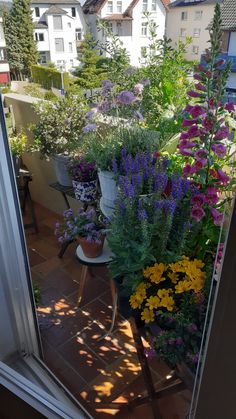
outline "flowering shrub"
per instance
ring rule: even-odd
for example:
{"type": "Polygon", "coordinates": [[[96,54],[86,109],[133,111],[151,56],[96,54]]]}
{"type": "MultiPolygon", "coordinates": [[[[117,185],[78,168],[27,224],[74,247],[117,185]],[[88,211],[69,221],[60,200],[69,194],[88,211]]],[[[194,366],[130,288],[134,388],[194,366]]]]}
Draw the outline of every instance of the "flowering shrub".
{"type": "Polygon", "coordinates": [[[43,158],[47,159],[56,154],[63,154],[70,155],[80,148],[82,143],[82,136],[81,138],[82,129],[85,124],[86,107],[81,98],[69,96],[67,97],[58,99],[56,102],[43,101],[35,104],[34,107],[39,120],[31,129],[34,136],[34,141],[30,151],[39,151],[43,158]]]}
{"type": "Polygon", "coordinates": [[[90,163],[82,156],[77,156],[71,160],[68,166],[68,172],[72,179],[79,182],[88,182],[96,179],[97,175],[97,172],[95,167],[95,163],[90,163]]]}
{"type": "Polygon", "coordinates": [[[228,103],[224,105],[222,102],[225,86],[230,70],[230,62],[222,69],[223,61],[218,59],[220,48],[220,10],[217,6],[212,29],[210,33],[211,41],[211,49],[206,51],[205,60],[205,66],[199,65],[196,73],[194,77],[196,81],[195,85],[195,89],[188,92],[189,97],[195,98],[196,103],[189,105],[185,108],[185,118],[183,122],[183,129],[178,147],[180,152],[186,159],[186,163],[183,170],[185,176],[195,182],[197,186],[196,194],[192,199],[192,209],[191,216],[197,223],[206,217],[211,218],[216,226],[221,225],[223,219],[224,203],[223,197],[230,188],[230,178],[225,170],[225,166],[231,164],[230,157],[230,153],[232,146],[232,142],[230,139],[230,130],[228,121],[230,117],[235,110],[233,104],[228,103]]]}
{"type": "Polygon", "coordinates": [[[9,136],[9,143],[12,155],[18,157],[19,157],[26,151],[27,145],[27,139],[26,135],[22,132],[18,133],[19,134],[9,136]]]}
{"type": "Polygon", "coordinates": [[[86,212],[82,209],[79,209],[77,214],[73,213],[72,209],[69,209],[64,212],[64,221],[62,224],[56,223],[55,233],[58,237],[59,244],[65,243],[74,240],[79,237],[85,237],[88,242],[95,242],[99,244],[101,243],[101,237],[104,233],[103,231],[105,226],[104,224],[105,220],[99,221],[95,210],[91,209],[86,212]]]}

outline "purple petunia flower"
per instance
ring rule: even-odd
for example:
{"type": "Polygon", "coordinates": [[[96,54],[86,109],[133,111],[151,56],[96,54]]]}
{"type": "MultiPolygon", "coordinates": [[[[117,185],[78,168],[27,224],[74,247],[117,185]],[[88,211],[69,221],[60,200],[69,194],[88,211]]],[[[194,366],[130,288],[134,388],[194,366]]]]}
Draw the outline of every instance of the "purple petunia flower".
{"type": "Polygon", "coordinates": [[[204,209],[198,206],[194,206],[192,209],[191,213],[191,217],[195,219],[198,222],[200,222],[205,215],[205,211],[203,210],[204,209]]]}
{"type": "Polygon", "coordinates": [[[223,144],[213,144],[211,148],[212,148],[212,149],[216,155],[217,157],[221,158],[225,157],[227,149],[225,145],[223,144]]]}

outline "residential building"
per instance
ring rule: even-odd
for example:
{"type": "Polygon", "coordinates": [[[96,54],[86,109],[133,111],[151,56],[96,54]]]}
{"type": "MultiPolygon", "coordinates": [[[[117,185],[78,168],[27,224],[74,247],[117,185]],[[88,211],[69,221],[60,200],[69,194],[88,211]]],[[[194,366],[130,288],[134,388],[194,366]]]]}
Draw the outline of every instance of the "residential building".
{"type": "Polygon", "coordinates": [[[192,37],[192,43],[186,47],[186,59],[190,61],[200,61],[201,56],[202,54],[208,46],[209,34],[209,25],[213,18],[215,4],[224,2],[222,0],[177,0],[169,3],[169,11],[167,15],[166,33],[167,37],[172,39],[174,45],[179,41],[185,42],[187,37],[192,37]]]}
{"type": "Polygon", "coordinates": [[[34,24],[34,34],[40,56],[40,64],[45,65],[48,61],[54,62],[57,67],[67,71],[70,70],[79,65],[77,50],[78,45],[82,39],[85,29],[85,21],[80,3],[76,0],[32,0],[31,2],[32,16],[34,24]]]}
{"type": "Polygon", "coordinates": [[[222,8],[222,25],[223,33],[222,52],[222,56],[226,61],[231,60],[232,62],[232,70],[228,80],[228,88],[232,89],[236,91],[236,7],[235,0],[224,0],[222,8]]]}
{"type": "Polygon", "coordinates": [[[86,0],[83,6],[83,10],[87,18],[88,23],[95,39],[102,41],[106,40],[102,31],[98,31],[96,23],[97,19],[107,22],[110,28],[119,38],[127,50],[130,58],[131,65],[138,66],[141,64],[142,60],[146,53],[150,44],[147,19],[143,14],[143,12],[150,12],[150,17],[157,25],[157,32],[158,38],[163,38],[165,31],[165,22],[168,5],[168,0],[97,0],[86,0]]]}
{"type": "Polygon", "coordinates": [[[0,84],[5,84],[9,82],[10,80],[10,71],[8,61],[7,63],[6,45],[3,28],[3,24],[2,17],[0,17],[0,84]]]}

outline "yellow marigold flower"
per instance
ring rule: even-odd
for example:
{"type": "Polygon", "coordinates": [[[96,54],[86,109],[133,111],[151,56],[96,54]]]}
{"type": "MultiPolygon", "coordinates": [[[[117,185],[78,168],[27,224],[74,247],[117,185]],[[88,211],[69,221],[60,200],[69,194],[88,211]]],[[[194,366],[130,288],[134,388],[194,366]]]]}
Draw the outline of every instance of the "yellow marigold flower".
{"type": "Polygon", "coordinates": [[[182,293],[190,290],[191,288],[191,282],[186,280],[182,280],[184,281],[179,281],[177,285],[175,286],[175,290],[176,294],[182,293]]]}
{"type": "Polygon", "coordinates": [[[131,296],[129,300],[130,304],[132,308],[132,309],[136,309],[141,307],[141,305],[140,301],[135,294],[131,296]]]}
{"type": "Polygon", "coordinates": [[[165,296],[167,297],[162,298],[160,302],[160,306],[167,308],[168,311],[173,311],[174,305],[175,303],[173,297],[169,296],[165,296]]]}
{"type": "Polygon", "coordinates": [[[169,272],[171,273],[168,273],[168,277],[170,278],[171,282],[175,284],[177,283],[179,278],[177,274],[173,272],[169,272]]]}
{"type": "Polygon", "coordinates": [[[151,310],[147,308],[146,308],[142,311],[141,315],[141,319],[145,321],[146,324],[154,321],[154,312],[151,310]]]}
{"type": "Polygon", "coordinates": [[[148,298],[146,304],[149,308],[149,309],[153,310],[151,309],[155,309],[159,306],[160,300],[158,296],[152,296],[148,298]]]}
{"type": "Polygon", "coordinates": [[[173,291],[169,289],[161,289],[157,291],[157,296],[162,299],[166,297],[169,297],[169,294],[173,291]]]}
{"type": "Polygon", "coordinates": [[[162,276],[167,267],[165,264],[161,263],[155,263],[154,266],[146,268],[143,272],[144,277],[148,279],[150,279],[151,282],[158,283],[165,280],[162,276]]]}

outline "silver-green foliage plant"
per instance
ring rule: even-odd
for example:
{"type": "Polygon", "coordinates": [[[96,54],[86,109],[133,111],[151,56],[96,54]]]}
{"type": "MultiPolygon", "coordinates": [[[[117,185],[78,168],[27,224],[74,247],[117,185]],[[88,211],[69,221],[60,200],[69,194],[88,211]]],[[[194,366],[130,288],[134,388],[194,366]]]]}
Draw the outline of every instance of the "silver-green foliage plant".
{"type": "Polygon", "coordinates": [[[82,129],[85,124],[85,117],[87,109],[83,99],[79,97],[68,96],[64,98],[60,98],[56,101],[40,101],[33,106],[38,117],[38,122],[31,127],[34,137],[34,141],[30,150],[40,152],[42,158],[48,159],[55,154],[71,155],[82,147],[82,129]]]}

